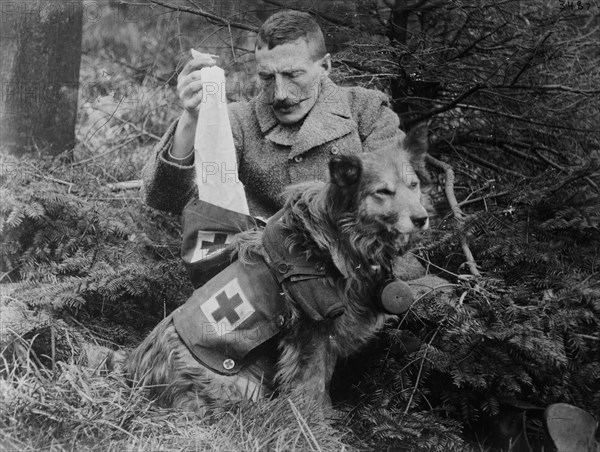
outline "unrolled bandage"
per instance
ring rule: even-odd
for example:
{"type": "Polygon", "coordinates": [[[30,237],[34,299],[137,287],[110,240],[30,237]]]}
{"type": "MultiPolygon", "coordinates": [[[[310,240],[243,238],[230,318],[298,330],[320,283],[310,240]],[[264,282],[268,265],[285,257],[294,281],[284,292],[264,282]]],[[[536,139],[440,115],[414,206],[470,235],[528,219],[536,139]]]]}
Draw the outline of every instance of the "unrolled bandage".
{"type": "MultiPolygon", "coordinates": [[[[243,184],[239,181],[238,174],[236,152],[227,109],[224,71],[217,66],[205,67],[200,70],[202,83],[202,100],[198,118],[194,145],[196,177],[200,199],[227,209],[248,215],[249,211],[243,184]]],[[[214,57],[209,54],[203,54],[192,49],[192,56],[196,58],[204,56],[214,57]]]]}

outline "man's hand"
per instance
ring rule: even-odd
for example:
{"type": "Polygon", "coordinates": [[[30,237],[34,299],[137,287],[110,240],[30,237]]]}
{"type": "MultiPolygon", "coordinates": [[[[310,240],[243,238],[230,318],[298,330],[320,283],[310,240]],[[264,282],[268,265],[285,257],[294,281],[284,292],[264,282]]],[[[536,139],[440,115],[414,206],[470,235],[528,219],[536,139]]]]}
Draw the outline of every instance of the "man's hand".
{"type": "Polygon", "coordinates": [[[187,166],[193,162],[193,157],[191,153],[193,149],[199,108],[202,100],[202,84],[200,70],[204,67],[214,66],[217,62],[209,55],[204,55],[191,59],[187,63],[178,77],[177,92],[184,108],[184,111],[179,120],[173,139],[173,144],[170,155],[179,163],[187,166]]]}
{"type": "Polygon", "coordinates": [[[202,53],[201,56],[189,60],[178,77],[177,92],[184,108],[188,113],[197,118],[198,114],[198,108],[200,105],[202,97],[202,82],[200,72],[201,68],[213,66],[217,63],[211,56],[202,53]]]}

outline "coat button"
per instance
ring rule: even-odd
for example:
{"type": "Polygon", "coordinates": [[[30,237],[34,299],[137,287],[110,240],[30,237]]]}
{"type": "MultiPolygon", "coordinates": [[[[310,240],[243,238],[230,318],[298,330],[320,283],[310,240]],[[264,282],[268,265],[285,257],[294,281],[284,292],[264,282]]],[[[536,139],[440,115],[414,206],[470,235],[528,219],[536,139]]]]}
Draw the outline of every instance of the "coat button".
{"type": "Polygon", "coordinates": [[[315,265],[315,269],[320,272],[324,271],[325,269],[325,264],[322,262],[317,262],[315,265]]]}
{"type": "Polygon", "coordinates": [[[288,272],[289,269],[289,265],[284,262],[277,264],[277,269],[280,273],[284,274],[288,272]]]}
{"type": "Polygon", "coordinates": [[[276,321],[277,325],[280,327],[284,325],[285,323],[285,317],[282,315],[278,315],[276,321]]]}
{"type": "Polygon", "coordinates": [[[330,151],[332,155],[333,154],[335,155],[339,154],[340,151],[338,147],[337,146],[333,146],[330,151]]]}
{"type": "Polygon", "coordinates": [[[303,159],[302,156],[296,156],[295,158],[294,156],[294,160],[297,164],[298,163],[302,162],[303,159]]]}
{"type": "Polygon", "coordinates": [[[229,370],[231,370],[235,365],[235,364],[234,360],[230,359],[225,359],[222,364],[224,369],[229,370]]]}

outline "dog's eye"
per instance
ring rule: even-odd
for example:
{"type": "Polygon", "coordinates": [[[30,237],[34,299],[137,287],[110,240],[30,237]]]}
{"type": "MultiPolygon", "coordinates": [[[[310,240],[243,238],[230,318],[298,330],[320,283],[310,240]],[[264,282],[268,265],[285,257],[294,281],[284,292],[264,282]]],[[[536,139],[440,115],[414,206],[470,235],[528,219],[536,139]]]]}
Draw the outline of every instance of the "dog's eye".
{"type": "Polygon", "coordinates": [[[415,189],[419,186],[419,182],[418,181],[414,181],[410,183],[409,188],[411,189],[415,189]]]}
{"type": "Polygon", "coordinates": [[[387,188],[377,189],[376,194],[378,194],[388,196],[393,196],[395,193],[387,188]]]}

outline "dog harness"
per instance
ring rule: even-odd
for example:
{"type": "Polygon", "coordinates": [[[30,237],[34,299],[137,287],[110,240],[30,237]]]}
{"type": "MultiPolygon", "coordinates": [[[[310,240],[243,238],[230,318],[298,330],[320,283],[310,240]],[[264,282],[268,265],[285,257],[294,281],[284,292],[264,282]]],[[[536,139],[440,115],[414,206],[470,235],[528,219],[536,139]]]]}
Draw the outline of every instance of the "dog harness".
{"type": "Polygon", "coordinates": [[[327,262],[308,257],[300,250],[289,250],[284,243],[290,231],[280,222],[284,211],[280,211],[267,222],[263,234],[263,245],[269,258],[267,263],[263,259],[247,264],[236,261],[195,291],[187,302],[171,314],[178,334],[197,360],[215,372],[226,375],[236,374],[245,366],[255,361],[260,354],[261,347],[283,329],[291,313],[285,296],[291,297],[305,314],[315,321],[334,318],[343,313],[345,307],[333,280],[341,275],[331,260],[327,262]]]}
{"type": "MultiPolygon", "coordinates": [[[[269,220],[263,232],[262,241],[268,259],[246,264],[235,261],[195,291],[187,302],[171,314],[177,332],[195,358],[202,364],[220,374],[234,375],[247,365],[264,358],[270,340],[284,329],[291,313],[287,298],[291,298],[302,312],[315,322],[335,318],[344,312],[345,307],[335,283],[341,274],[332,260],[325,261],[307,257],[303,250],[287,248],[285,241],[291,231],[282,224],[283,209],[269,220]]],[[[412,303],[413,295],[409,286],[401,281],[391,281],[383,287],[378,297],[379,309],[390,314],[399,314],[406,311],[412,303]]]]}

